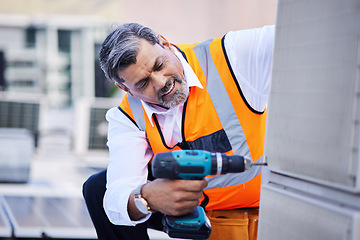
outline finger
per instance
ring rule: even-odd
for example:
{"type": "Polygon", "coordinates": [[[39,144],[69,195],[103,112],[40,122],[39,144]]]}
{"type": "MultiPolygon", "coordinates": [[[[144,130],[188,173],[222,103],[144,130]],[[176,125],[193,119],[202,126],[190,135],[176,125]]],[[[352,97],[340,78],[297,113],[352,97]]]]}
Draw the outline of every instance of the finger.
{"type": "Polygon", "coordinates": [[[172,197],[172,201],[175,202],[195,201],[197,201],[203,196],[203,192],[201,191],[196,192],[186,191],[182,191],[184,192],[179,192],[173,193],[172,197]]]}
{"type": "Polygon", "coordinates": [[[206,180],[182,180],[185,182],[181,182],[181,186],[184,191],[197,192],[202,191],[207,185],[208,184],[206,180]]]}
{"type": "Polygon", "coordinates": [[[190,201],[182,202],[181,204],[175,205],[173,206],[176,206],[172,209],[171,214],[172,215],[176,216],[177,215],[181,215],[186,214],[192,211],[193,211],[193,209],[199,205],[199,201],[198,200],[196,201],[190,201]]]}

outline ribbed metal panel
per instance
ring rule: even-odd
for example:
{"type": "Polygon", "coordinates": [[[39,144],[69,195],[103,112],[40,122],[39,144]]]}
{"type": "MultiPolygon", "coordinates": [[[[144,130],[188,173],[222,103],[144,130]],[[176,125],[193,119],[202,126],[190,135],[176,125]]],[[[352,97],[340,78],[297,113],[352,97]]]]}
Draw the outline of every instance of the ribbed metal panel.
{"type": "Polygon", "coordinates": [[[267,133],[266,140],[266,154],[271,170],[348,190],[354,192],[360,192],[359,182],[360,168],[359,160],[360,86],[359,68],[360,60],[359,42],[360,36],[360,0],[354,0],[304,0],[300,1],[290,0],[278,0],[278,6],[271,92],[269,104],[267,133]]]}
{"type": "Polygon", "coordinates": [[[356,240],[360,239],[359,231],[360,225],[360,212],[353,209],[349,209],[313,197],[301,192],[268,185],[262,187],[261,203],[259,221],[259,226],[258,239],[263,240],[330,240],[356,240]]]}

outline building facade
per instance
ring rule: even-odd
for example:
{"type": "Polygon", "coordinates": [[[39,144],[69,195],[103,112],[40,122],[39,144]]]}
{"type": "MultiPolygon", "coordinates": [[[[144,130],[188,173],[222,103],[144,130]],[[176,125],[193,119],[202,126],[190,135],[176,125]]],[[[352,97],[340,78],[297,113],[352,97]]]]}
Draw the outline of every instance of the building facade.
{"type": "Polygon", "coordinates": [[[109,31],[107,22],[98,18],[66,16],[38,17],[11,15],[0,15],[0,66],[0,75],[0,85],[1,90],[16,92],[27,92],[44,94],[47,98],[49,106],[58,107],[70,106],[79,97],[106,97],[107,91],[106,80],[99,67],[98,58],[99,46],[109,31]]]}

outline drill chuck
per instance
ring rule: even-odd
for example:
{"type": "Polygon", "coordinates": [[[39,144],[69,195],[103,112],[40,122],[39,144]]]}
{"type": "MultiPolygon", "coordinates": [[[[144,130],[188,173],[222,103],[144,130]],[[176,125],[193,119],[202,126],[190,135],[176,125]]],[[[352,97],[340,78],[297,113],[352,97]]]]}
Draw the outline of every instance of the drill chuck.
{"type": "Polygon", "coordinates": [[[251,160],[238,155],[231,156],[223,154],[217,153],[211,153],[211,161],[212,165],[211,170],[211,175],[220,174],[232,173],[236,173],[243,172],[251,168],[252,161],[251,160]]]}

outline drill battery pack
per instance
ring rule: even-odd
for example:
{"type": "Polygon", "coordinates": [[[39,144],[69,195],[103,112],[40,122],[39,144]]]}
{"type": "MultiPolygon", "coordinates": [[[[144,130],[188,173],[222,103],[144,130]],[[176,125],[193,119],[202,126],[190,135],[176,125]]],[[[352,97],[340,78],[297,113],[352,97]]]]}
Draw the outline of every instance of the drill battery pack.
{"type": "Polygon", "coordinates": [[[180,216],[169,216],[165,215],[163,219],[164,230],[170,237],[174,238],[195,239],[205,239],[209,238],[211,231],[211,227],[210,222],[206,215],[204,209],[198,205],[191,213],[180,216]]]}

